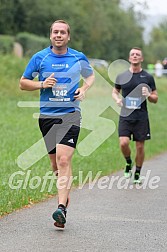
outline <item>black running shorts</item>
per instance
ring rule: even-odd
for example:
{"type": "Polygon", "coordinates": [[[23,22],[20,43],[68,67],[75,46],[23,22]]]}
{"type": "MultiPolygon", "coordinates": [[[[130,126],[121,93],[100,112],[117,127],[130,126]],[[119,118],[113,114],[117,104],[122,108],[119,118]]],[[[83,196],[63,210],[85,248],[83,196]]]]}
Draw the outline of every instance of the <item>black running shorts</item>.
{"type": "Polygon", "coordinates": [[[51,117],[51,116],[44,115],[40,115],[39,120],[39,126],[43,136],[47,150],[49,154],[53,154],[56,153],[56,144],[61,144],[76,148],[76,146],[80,130],[81,118],[80,112],[78,111],[74,111],[76,112],[66,114],[64,115],[51,117]]]}
{"type": "Polygon", "coordinates": [[[129,137],[130,140],[132,135],[133,137],[133,141],[143,141],[147,140],[151,138],[150,131],[149,121],[148,119],[144,120],[125,120],[124,118],[120,118],[119,123],[118,129],[119,137],[123,137],[124,136],[129,137]]]}

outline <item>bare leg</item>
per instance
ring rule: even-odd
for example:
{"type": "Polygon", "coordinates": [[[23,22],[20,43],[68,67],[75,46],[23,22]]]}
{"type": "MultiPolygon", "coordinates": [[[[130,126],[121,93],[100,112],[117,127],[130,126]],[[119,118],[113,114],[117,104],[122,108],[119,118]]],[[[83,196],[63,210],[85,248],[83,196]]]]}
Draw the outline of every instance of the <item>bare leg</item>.
{"type": "Polygon", "coordinates": [[[142,167],[144,160],[145,153],[144,152],[144,141],[140,142],[136,142],[136,156],[135,160],[136,162],[136,166],[141,167],[142,167]]]}
{"type": "Polygon", "coordinates": [[[56,160],[56,153],[52,154],[49,154],[49,156],[51,164],[53,171],[57,177],[58,175],[58,170],[56,160]]]}
{"type": "Polygon", "coordinates": [[[56,147],[56,160],[58,171],[58,188],[59,204],[63,204],[65,207],[67,200],[71,187],[71,183],[70,181],[72,173],[71,162],[72,157],[75,149],[66,145],[58,144],[56,147]]]}
{"type": "Polygon", "coordinates": [[[130,141],[129,137],[121,137],[119,138],[120,144],[120,148],[125,158],[128,157],[130,157],[131,153],[131,151],[129,145],[130,141]]]}

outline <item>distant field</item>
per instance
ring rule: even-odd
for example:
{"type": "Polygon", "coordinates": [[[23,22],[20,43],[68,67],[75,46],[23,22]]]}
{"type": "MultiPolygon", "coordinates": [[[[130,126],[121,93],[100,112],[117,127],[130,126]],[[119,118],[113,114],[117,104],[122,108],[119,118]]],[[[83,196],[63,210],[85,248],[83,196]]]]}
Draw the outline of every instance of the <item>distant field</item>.
{"type": "MultiPolygon", "coordinates": [[[[38,101],[39,96],[38,92],[30,92],[20,91],[18,87],[18,83],[26,64],[26,59],[22,60],[9,56],[1,56],[0,67],[1,76],[0,85],[1,112],[0,123],[1,154],[0,165],[0,215],[11,212],[22,207],[44,199],[51,195],[56,194],[56,187],[53,183],[48,193],[49,183],[44,186],[43,179],[47,172],[51,171],[50,164],[47,155],[27,169],[23,169],[18,166],[16,161],[19,155],[35,143],[42,137],[38,127],[38,120],[33,118],[33,113],[39,113],[38,108],[22,108],[17,105],[19,101],[38,101]],[[12,175],[16,172],[16,176],[13,176],[12,185],[16,189],[11,189],[9,185],[9,179],[11,182],[12,175]]],[[[101,175],[106,175],[123,168],[124,161],[119,149],[117,130],[114,126],[117,128],[118,116],[117,108],[113,102],[111,95],[112,87],[98,74],[97,80],[93,87],[88,94],[85,100],[81,105],[83,113],[83,127],[80,134],[79,143],[73,159],[73,168],[74,176],[83,171],[83,180],[89,171],[92,171],[95,177],[98,171],[102,171],[101,175]],[[89,135],[92,129],[96,129],[97,133],[93,136],[89,137],[89,135]],[[108,133],[108,137],[103,143],[103,141],[108,133]],[[111,125],[111,132],[108,130],[111,125]],[[88,136],[86,143],[86,136],[88,136]]],[[[159,96],[159,100],[158,104],[149,104],[150,119],[152,132],[152,140],[146,143],[146,160],[157,154],[167,151],[167,137],[166,128],[167,122],[166,109],[167,87],[167,78],[156,80],[159,96]]],[[[40,146],[30,155],[29,159],[33,156],[40,153],[40,146]]],[[[77,178],[74,182],[74,186],[79,185],[77,178]]],[[[134,157],[134,144],[131,143],[133,151],[133,159],[134,157]]],[[[103,75],[107,77],[107,73],[103,75]]]]}

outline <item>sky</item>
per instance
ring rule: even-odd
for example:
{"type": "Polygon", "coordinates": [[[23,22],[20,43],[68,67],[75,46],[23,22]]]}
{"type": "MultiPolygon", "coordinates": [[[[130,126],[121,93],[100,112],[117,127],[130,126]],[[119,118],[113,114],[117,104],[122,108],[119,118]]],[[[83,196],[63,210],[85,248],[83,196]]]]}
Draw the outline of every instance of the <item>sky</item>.
{"type": "Polygon", "coordinates": [[[144,21],[143,19],[144,30],[144,34],[143,34],[145,42],[147,43],[149,40],[149,35],[153,27],[157,26],[163,19],[165,14],[166,18],[167,16],[167,0],[125,0],[127,1],[123,0],[121,2],[123,7],[125,7],[125,8],[129,6],[129,4],[133,4],[134,6],[135,11],[140,11],[142,14],[142,9],[145,17],[144,21]],[[142,7],[145,6],[142,4],[146,3],[147,5],[147,9],[142,7]]]}
{"type": "MultiPolygon", "coordinates": [[[[144,12],[150,15],[156,15],[158,14],[167,15],[167,0],[137,0],[136,2],[142,3],[146,2],[148,6],[149,9],[146,11],[144,12]]],[[[133,0],[132,2],[134,2],[133,0]]]]}

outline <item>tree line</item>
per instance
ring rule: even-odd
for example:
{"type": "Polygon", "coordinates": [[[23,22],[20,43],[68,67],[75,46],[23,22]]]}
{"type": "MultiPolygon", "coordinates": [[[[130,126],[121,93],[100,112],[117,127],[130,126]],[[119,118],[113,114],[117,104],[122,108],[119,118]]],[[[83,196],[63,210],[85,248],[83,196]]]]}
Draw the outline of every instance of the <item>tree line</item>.
{"type": "MultiPolygon", "coordinates": [[[[109,62],[119,58],[127,59],[129,50],[131,47],[136,46],[143,48],[147,52],[148,48],[145,44],[143,38],[143,31],[144,29],[141,24],[141,20],[145,17],[141,13],[137,13],[134,9],[134,5],[129,6],[126,10],[121,7],[121,0],[86,0],[82,1],[74,0],[27,0],[0,0],[0,34],[6,34],[14,36],[20,32],[29,32],[40,36],[49,37],[49,28],[53,21],[60,19],[66,20],[71,25],[71,39],[70,46],[85,53],[89,57],[107,59],[109,62]]],[[[151,41],[152,45],[158,32],[155,31],[151,41]]],[[[147,57],[152,57],[151,53],[147,53],[147,57]]],[[[166,26],[162,28],[166,30],[166,26]]],[[[153,45],[151,48],[155,49],[153,45]]]]}

